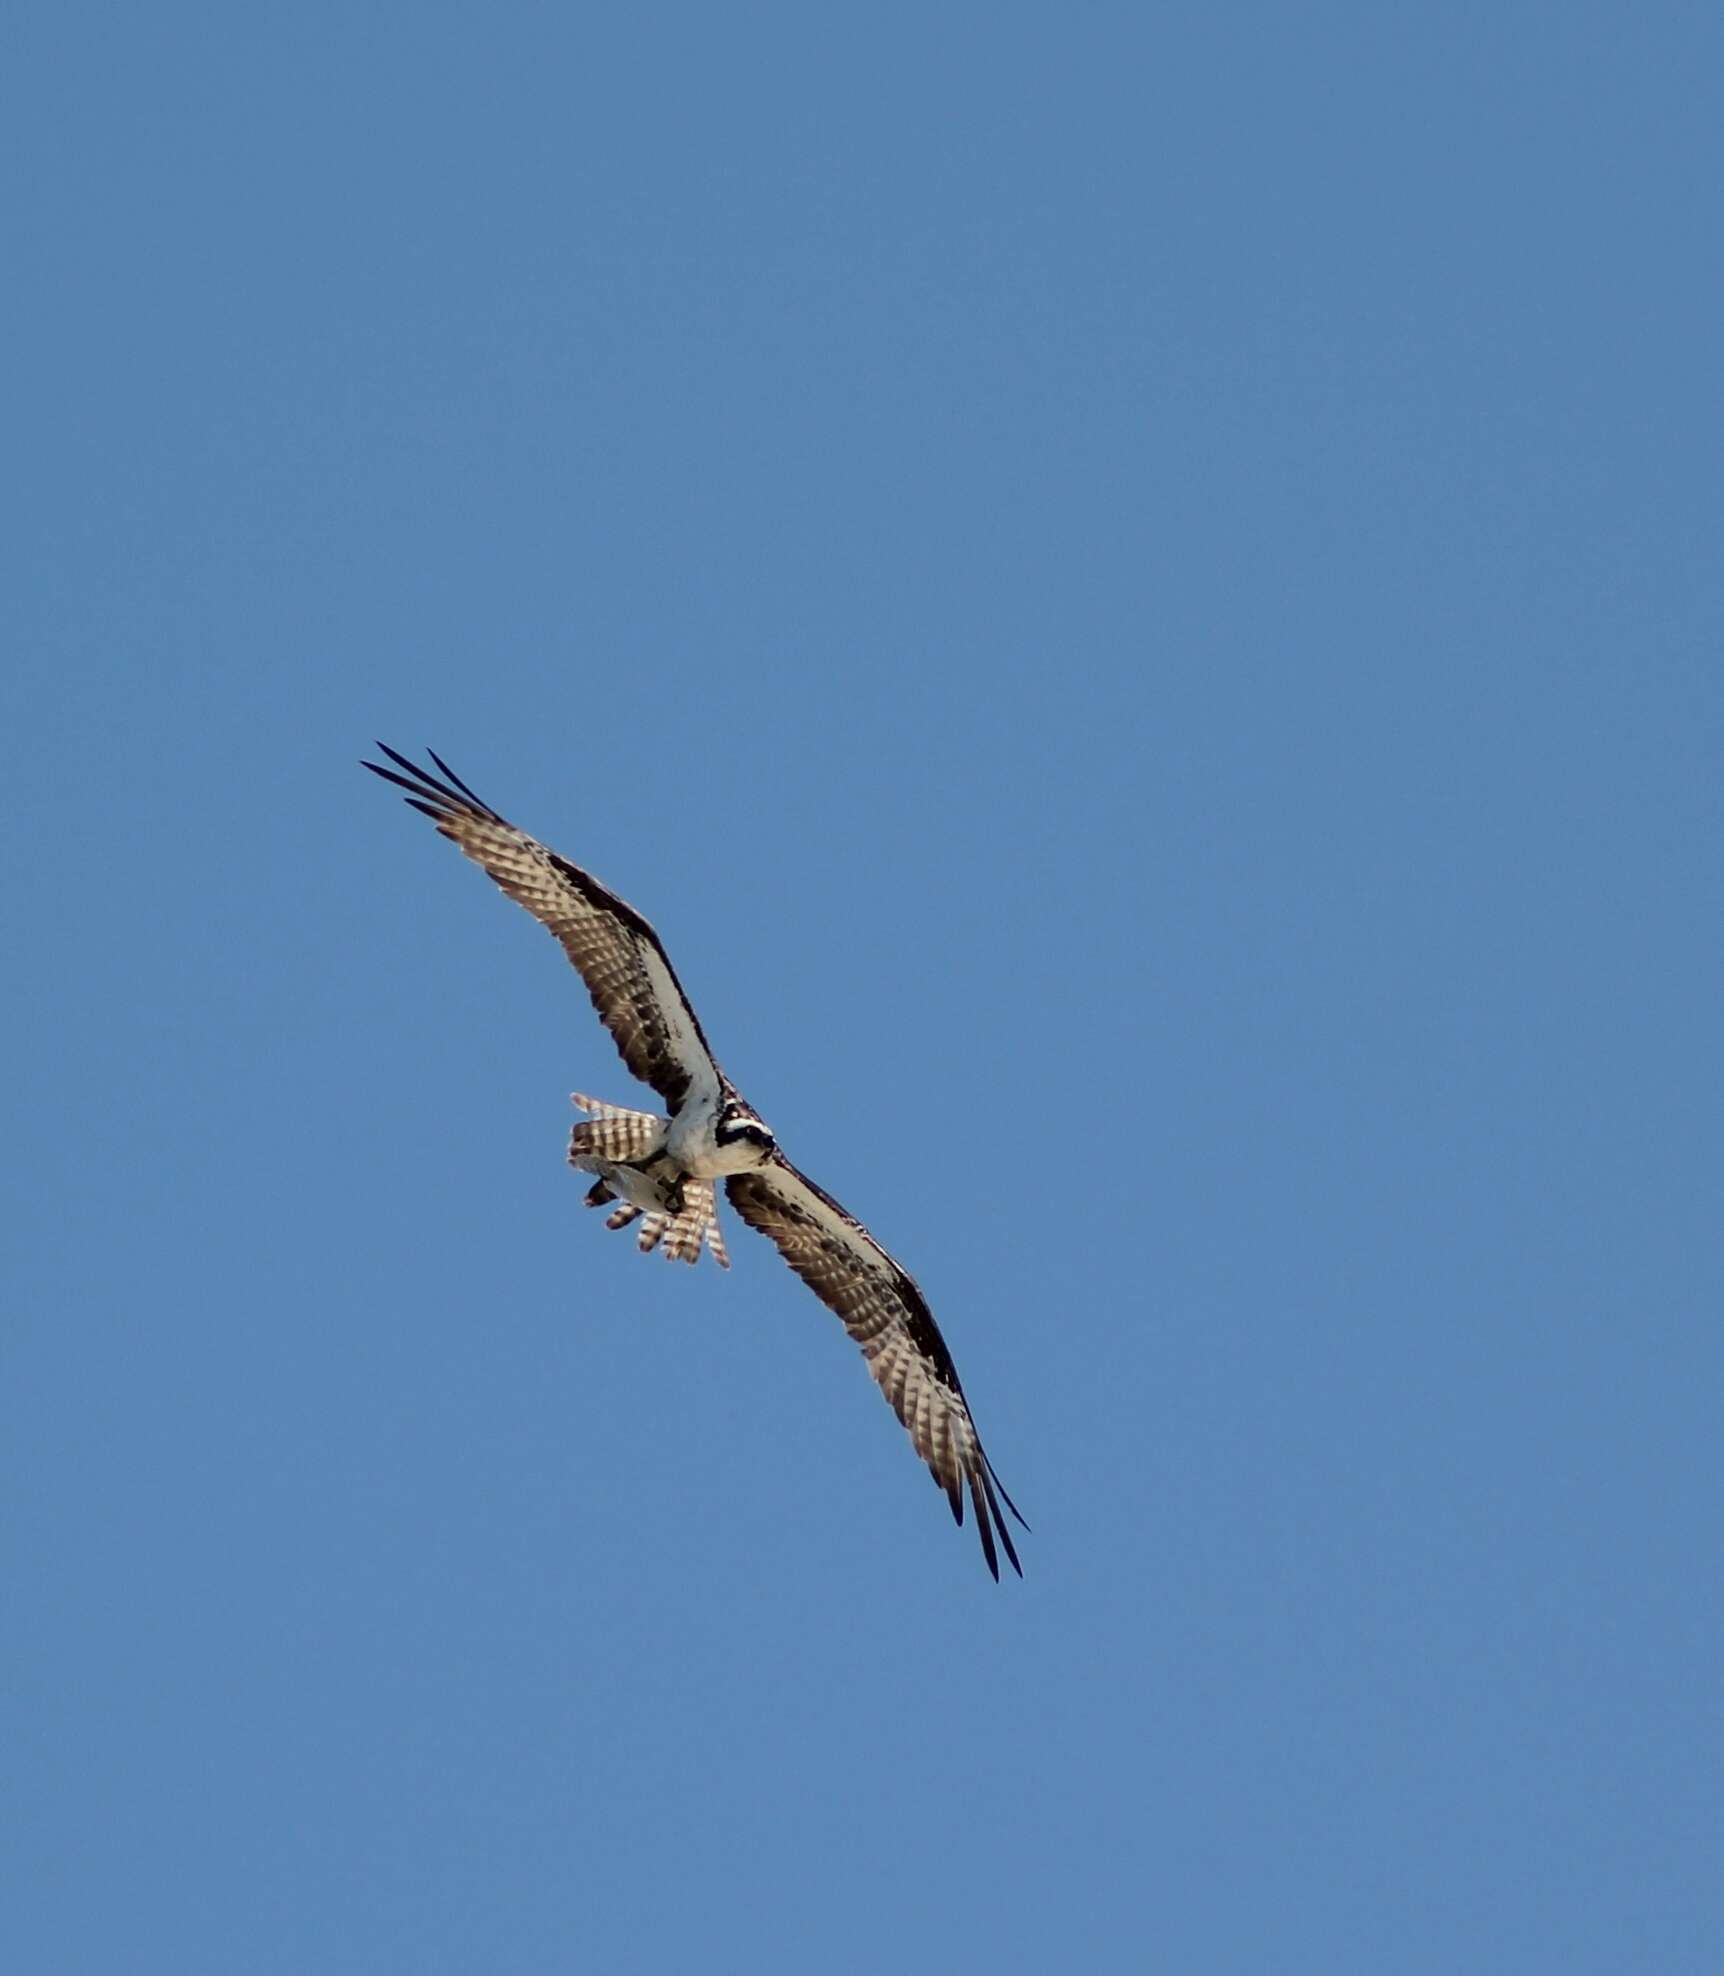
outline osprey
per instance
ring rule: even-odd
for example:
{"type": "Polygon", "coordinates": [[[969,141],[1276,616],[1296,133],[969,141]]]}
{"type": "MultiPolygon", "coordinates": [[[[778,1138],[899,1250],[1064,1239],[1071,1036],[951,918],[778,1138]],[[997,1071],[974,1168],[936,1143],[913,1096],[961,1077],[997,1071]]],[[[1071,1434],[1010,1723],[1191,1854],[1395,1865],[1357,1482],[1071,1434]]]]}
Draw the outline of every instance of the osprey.
{"type": "Polygon", "coordinates": [[[407,793],[407,801],[551,932],[577,970],[631,1073],[661,1096],[669,1115],[632,1111],[575,1093],[574,1101],[589,1117],[572,1130],[568,1162],[596,1179],[585,1200],[590,1207],[620,1203],[605,1224],[615,1230],[639,1221],[638,1246],[693,1264],[705,1248],[729,1267],[714,1194],[718,1180],[741,1219],[774,1242],[787,1264],[842,1321],[961,1524],[967,1483],[986,1564],[998,1581],[997,1538],[1014,1570],[1023,1575],[1001,1505],[1027,1529],[979,1441],[951,1355],[917,1284],[851,1214],[783,1157],[773,1134],[722,1072],[660,940],[646,919],[597,880],[518,829],[483,802],[432,752],[436,776],[380,743],[395,770],[368,761],[362,765],[407,793]]]}

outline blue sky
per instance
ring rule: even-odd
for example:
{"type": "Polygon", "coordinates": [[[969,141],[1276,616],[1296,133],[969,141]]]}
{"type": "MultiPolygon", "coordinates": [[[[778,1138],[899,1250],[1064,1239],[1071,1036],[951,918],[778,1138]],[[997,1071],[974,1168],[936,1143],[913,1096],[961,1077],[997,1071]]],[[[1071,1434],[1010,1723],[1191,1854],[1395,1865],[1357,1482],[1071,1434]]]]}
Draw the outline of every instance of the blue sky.
{"type": "Polygon", "coordinates": [[[1712,7],[1423,8],[23,10],[9,30],[5,728],[22,839],[10,859],[5,1414],[5,1966],[47,1972],[1047,1969],[1366,1972],[1713,1970],[1720,1950],[1720,750],[1719,19],[1712,7]],[[620,889],[658,924],[727,1067],[802,1165],[868,1221],[929,1292],[1000,1472],[1031,1521],[1023,1580],[993,1586],[830,1316],[734,1222],[732,1273],[671,1269],[603,1231],[562,1162],[570,1089],[636,1095],[556,949],[356,763],[374,739],[440,750],[488,800],[620,889]]]}

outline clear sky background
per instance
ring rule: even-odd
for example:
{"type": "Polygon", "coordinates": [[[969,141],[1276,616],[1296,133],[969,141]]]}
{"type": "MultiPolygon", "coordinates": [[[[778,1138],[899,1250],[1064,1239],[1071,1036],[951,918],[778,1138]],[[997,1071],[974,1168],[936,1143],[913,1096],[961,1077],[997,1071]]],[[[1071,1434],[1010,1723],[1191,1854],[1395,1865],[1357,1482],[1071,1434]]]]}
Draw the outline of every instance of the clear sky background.
{"type": "Polygon", "coordinates": [[[1724,1955],[1720,1175],[1724,709],[1718,8],[1493,4],[1488,7],[21,8],[8,28],[4,721],[13,822],[6,917],[5,1872],[0,1961],[17,1972],[1057,1971],[1715,1971],[1724,1955]],[[926,1286],[1001,1474],[1032,1522],[1022,1582],[991,1583],[833,1319],[734,1221],[732,1273],[671,1268],[603,1230],[562,1161],[571,1089],[637,1096],[555,947],[356,762],[374,738],[442,751],[485,797],[630,897],[662,931],[728,1068],[802,1165],[867,1220],[926,1286]]]}

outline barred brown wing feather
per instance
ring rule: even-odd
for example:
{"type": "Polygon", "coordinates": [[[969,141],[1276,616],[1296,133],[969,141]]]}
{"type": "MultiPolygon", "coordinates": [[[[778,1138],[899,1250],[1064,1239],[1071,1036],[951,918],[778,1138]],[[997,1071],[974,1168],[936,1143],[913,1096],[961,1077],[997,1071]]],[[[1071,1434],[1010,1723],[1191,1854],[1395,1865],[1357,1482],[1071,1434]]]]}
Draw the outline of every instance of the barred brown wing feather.
{"type": "Polygon", "coordinates": [[[774,1243],[789,1266],[842,1321],[862,1352],[871,1372],[962,1524],[967,1484],[986,1561],[996,1580],[999,1575],[996,1536],[1014,1570],[1022,1572],[1000,1505],[1024,1523],[992,1469],[972,1421],[951,1355],[918,1286],[856,1219],[779,1154],[767,1166],[725,1179],[730,1203],[743,1220],[774,1243]]]}
{"type": "Polygon", "coordinates": [[[440,778],[380,743],[383,752],[404,774],[368,761],[364,766],[406,792],[409,802],[555,936],[584,981],[593,1003],[632,1074],[658,1092],[674,1112],[695,1088],[716,1092],[721,1078],[699,1023],[654,929],[638,912],[588,874],[515,827],[481,800],[432,752],[440,778]]]}

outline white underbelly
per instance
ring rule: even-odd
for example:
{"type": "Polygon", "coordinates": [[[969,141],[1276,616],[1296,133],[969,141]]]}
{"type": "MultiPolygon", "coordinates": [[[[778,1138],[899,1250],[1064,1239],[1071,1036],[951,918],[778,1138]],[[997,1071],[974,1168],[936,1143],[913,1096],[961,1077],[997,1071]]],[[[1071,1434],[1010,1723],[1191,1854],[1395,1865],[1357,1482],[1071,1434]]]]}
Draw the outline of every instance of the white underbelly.
{"type": "Polygon", "coordinates": [[[666,1153],[684,1172],[696,1178],[709,1179],[733,1169],[729,1164],[729,1149],[721,1150],[716,1144],[709,1116],[692,1116],[686,1111],[671,1121],[666,1143],[666,1153]]]}

